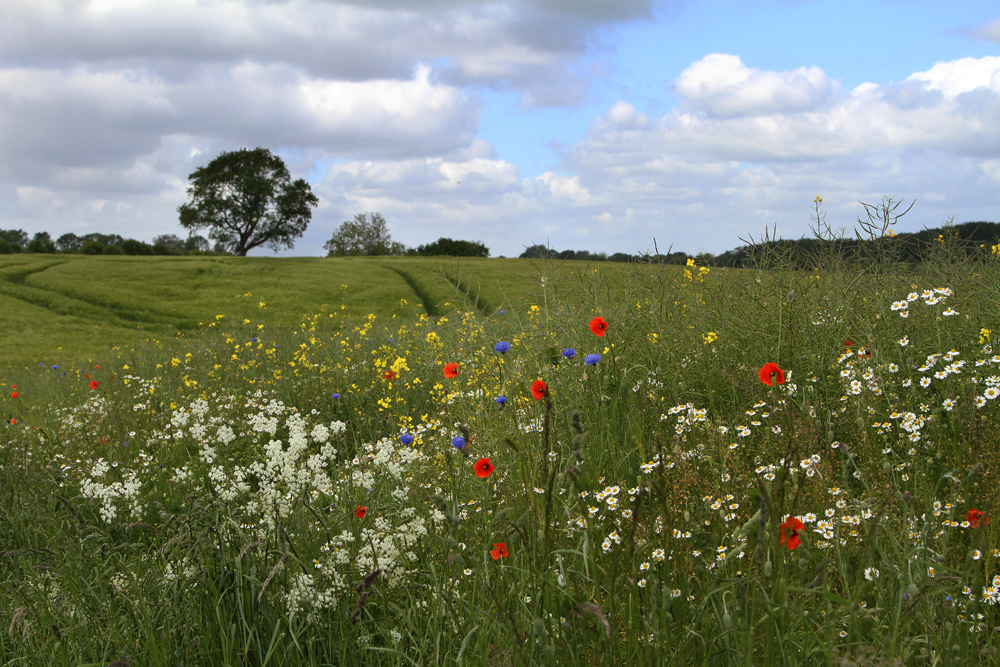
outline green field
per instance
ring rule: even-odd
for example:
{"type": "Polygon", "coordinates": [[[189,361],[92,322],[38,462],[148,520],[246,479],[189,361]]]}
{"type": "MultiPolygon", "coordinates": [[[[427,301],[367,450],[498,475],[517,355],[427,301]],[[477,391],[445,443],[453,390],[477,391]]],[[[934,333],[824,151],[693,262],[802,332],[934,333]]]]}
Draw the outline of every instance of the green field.
{"type": "MultiPolygon", "coordinates": [[[[231,317],[251,317],[270,326],[293,326],[304,316],[335,308],[355,318],[374,312],[387,316],[409,317],[421,313],[439,315],[467,308],[488,316],[508,305],[537,303],[543,299],[537,263],[518,259],[326,258],[140,257],[24,254],[0,256],[0,358],[5,365],[96,359],[115,345],[134,347],[147,339],[162,340],[194,334],[221,314],[231,317]]],[[[581,274],[589,271],[614,272],[607,264],[572,262],[560,264],[559,278],[546,296],[554,299],[559,291],[579,289],[581,274]]]]}
{"type": "Polygon", "coordinates": [[[943,235],[924,264],[899,265],[889,238],[870,256],[823,255],[809,272],[776,251],[748,270],[512,260],[147,258],[12,255],[0,259],[2,323],[0,490],[0,664],[119,665],[995,665],[1000,641],[1000,521],[991,520],[1000,498],[1000,357],[991,338],[1000,333],[1000,259],[943,235]]]}

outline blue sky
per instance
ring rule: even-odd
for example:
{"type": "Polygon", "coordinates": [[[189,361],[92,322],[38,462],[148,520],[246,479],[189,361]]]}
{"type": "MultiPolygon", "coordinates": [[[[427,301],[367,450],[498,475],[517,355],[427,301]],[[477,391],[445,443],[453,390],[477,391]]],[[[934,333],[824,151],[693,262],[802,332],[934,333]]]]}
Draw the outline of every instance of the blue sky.
{"type": "Polygon", "coordinates": [[[588,64],[608,73],[593,78],[587,99],[572,107],[522,109],[517,93],[484,92],[487,102],[481,118],[480,135],[496,145],[501,156],[519,165],[527,177],[559,167],[558,153],[549,147],[553,144],[571,144],[584,134],[589,123],[618,100],[625,99],[642,112],[660,116],[679,101],[670,89],[670,82],[691,63],[710,53],[737,53],[749,67],[781,71],[815,64],[850,88],[868,81],[882,82],[899,81],[942,60],[1000,55],[998,43],[971,39],[966,31],[1000,17],[1000,9],[992,2],[941,3],[892,1],[874,2],[738,1],[688,2],[679,8],[657,10],[654,20],[639,19],[605,30],[600,38],[612,48],[582,59],[578,70],[586,72],[588,64]]]}
{"type": "Polygon", "coordinates": [[[517,255],[526,245],[636,253],[658,245],[689,251],[724,252],[773,224],[785,238],[806,234],[812,197],[822,194],[831,223],[849,229],[866,202],[890,195],[917,203],[896,231],[970,220],[1000,221],[1000,11],[995,2],[656,1],[650,0],[424,0],[5,0],[0,44],[0,228],[82,234],[95,231],[148,240],[161,233],[182,234],[175,209],[186,200],[186,176],[222,151],[264,145],[285,158],[294,175],[308,178],[321,200],[307,232],[286,255],[318,255],[338,224],[366,210],[385,214],[395,239],[412,246],[444,236],[482,241],[497,255],[517,255]]]}

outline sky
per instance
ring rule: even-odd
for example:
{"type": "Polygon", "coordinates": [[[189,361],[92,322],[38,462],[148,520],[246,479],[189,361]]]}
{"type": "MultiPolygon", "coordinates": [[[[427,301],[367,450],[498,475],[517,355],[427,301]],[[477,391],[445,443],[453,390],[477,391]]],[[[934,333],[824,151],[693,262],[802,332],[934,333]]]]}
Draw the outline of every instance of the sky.
{"type": "Polygon", "coordinates": [[[865,203],[891,196],[914,208],[894,226],[896,233],[976,220],[1000,221],[1000,5],[992,1],[838,0],[1,0],[0,5],[0,229],[82,234],[97,232],[148,241],[159,234],[187,235],[177,222],[191,173],[225,151],[262,146],[283,157],[294,178],[306,178],[320,200],[305,235],[280,255],[319,256],[338,225],[362,212],[381,212],[394,239],[412,247],[444,237],[483,242],[494,256],[516,256],[530,245],[631,255],[653,249],[720,253],[769,232],[788,239],[808,235],[814,198],[821,195],[829,226],[852,233],[865,203]]]}

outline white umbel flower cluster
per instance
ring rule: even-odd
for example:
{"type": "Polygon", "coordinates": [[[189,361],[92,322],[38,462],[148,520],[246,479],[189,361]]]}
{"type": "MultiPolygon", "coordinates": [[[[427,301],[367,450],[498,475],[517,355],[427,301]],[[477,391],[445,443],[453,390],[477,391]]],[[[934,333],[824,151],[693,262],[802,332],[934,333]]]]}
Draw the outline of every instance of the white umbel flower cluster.
{"type": "Polygon", "coordinates": [[[134,470],[125,470],[121,472],[122,480],[106,484],[101,481],[112,467],[101,457],[93,466],[90,473],[90,478],[85,478],[81,484],[81,492],[84,497],[98,500],[101,506],[99,511],[103,520],[109,523],[118,517],[118,504],[127,504],[132,516],[137,517],[141,515],[143,508],[138,499],[141,488],[141,483],[134,470]]]}

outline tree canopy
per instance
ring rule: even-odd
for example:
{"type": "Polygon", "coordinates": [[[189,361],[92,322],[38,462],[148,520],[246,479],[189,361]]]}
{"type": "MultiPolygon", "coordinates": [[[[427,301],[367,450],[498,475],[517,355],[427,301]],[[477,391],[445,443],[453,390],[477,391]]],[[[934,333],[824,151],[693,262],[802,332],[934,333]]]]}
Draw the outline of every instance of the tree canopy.
{"type": "Polygon", "coordinates": [[[392,241],[385,218],[378,212],[356,214],[353,220],[343,222],[335,231],[332,237],[324,246],[328,257],[362,255],[366,256],[389,255],[403,255],[407,249],[400,243],[392,241]]]}
{"type": "Polygon", "coordinates": [[[455,240],[445,237],[441,237],[435,242],[418,246],[416,251],[418,255],[433,256],[480,257],[489,257],[489,250],[483,243],[461,240],[455,240]]]}
{"type": "Polygon", "coordinates": [[[190,201],[178,207],[181,227],[191,230],[209,229],[209,237],[225,250],[239,256],[245,256],[249,250],[263,245],[274,250],[293,247],[295,239],[303,235],[312,215],[311,209],[319,203],[305,179],[292,180],[283,160],[266,149],[259,147],[223,153],[191,174],[187,191],[190,201]]]}

